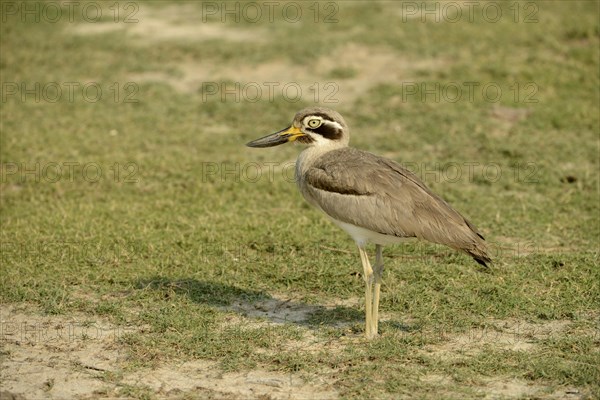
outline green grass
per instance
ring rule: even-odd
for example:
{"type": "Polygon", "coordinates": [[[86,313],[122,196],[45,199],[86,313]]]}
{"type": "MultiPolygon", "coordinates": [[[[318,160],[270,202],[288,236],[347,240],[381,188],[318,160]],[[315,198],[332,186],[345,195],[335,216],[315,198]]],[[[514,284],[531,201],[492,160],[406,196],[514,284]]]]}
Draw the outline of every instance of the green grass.
{"type": "MultiPolygon", "coordinates": [[[[0,286],[2,303],[34,304],[47,314],[67,315],[79,313],[144,330],[127,334],[121,342],[131,370],[173,361],[201,359],[217,361],[224,372],[259,368],[305,375],[323,373],[343,398],[479,397],[488,379],[519,379],[547,389],[548,394],[570,386],[600,396],[598,321],[600,317],[599,218],[599,45],[598,4],[586,1],[538,1],[537,24],[514,23],[509,17],[492,24],[477,16],[472,23],[422,23],[418,18],[402,22],[399,6],[393,3],[339,2],[338,23],[289,24],[279,16],[274,23],[208,21],[219,29],[256,31],[262,40],[195,39],[145,40],[117,32],[83,35],[72,34],[74,23],[25,23],[13,18],[1,23],[1,83],[98,82],[104,97],[96,103],[62,97],[55,103],[11,96],[2,101],[0,151],[2,170],[0,215],[2,254],[0,286]],[[385,249],[386,267],[381,303],[381,337],[368,343],[361,338],[362,326],[362,286],[359,257],[352,240],[303,202],[293,183],[277,168],[270,178],[264,163],[260,180],[248,178],[256,162],[289,165],[300,150],[296,145],[261,151],[244,148],[247,141],[285,127],[300,108],[314,104],[310,95],[293,104],[280,96],[271,101],[220,101],[218,95],[204,102],[200,90],[180,91],[166,82],[134,81],[135,73],[162,72],[177,79],[182,64],[250,71],[266,63],[284,62],[313,72],[315,83],[335,82],[340,88],[373,78],[348,65],[314,71],[313,63],[349,43],[386,50],[404,64],[437,59],[437,64],[399,71],[388,69],[390,83],[371,84],[357,99],[332,105],[344,115],[353,132],[352,145],[390,157],[412,168],[437,192],[469,217],[493,245],[494,266],[484,273],[467,257],[437,246],[417,242],[385,249]],[[551,336],[530,335],[531,347],[516,349],[472,340],[470,351],[440,351],[449,340],[485,327],[496,329],[503,320],[551,328],[551,336]],[[406,83],[438,87],[455,82],[495,83],[503,90],[498,103],[479,96],[454,102],[434,100],[421,92],[402,98],[406,83]],[[312,310],[301,323],[269,324],[266,318],[245,317],[231,307],[233,303],[255,304],[284,296],[312,310]],[[136,103],[123,103],[127,82],[137,85],[136,103]],[[58,180],[42,173],[51,164],[63,168],[58,180]],[[116,81],[121,91],[118,103],[109,89],[116,81]],[[569,323],[565,330],[552,328],[557,321],[569,323]],[[450,168],[459,165],[461,176],[455,177],[450,168]],[[521,86],[515,103],[515,82],[521,86]],[[103,176],[91,180],[98,168],[103,176]]],[[[122,396],[155,398],[150,389],[121,384],[122,396]]],[[[200,23],[201,4],[178,4],[188,10],[181,21],[200,23]]],[[[166,2],[140,3],[142,11],[169,12],[166,2]]],[[[214,80],[253,80],[236,74],[214,80]]]]}

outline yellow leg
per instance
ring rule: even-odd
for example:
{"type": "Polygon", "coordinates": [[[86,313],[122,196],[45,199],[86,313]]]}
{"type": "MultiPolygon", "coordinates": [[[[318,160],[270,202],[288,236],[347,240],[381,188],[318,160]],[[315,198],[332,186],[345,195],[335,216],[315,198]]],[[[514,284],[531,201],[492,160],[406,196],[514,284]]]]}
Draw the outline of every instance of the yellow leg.
{"type": "Polygon", "coordinates": [[[376,262],[373,270],[374,286],[374,293],[372,309],[372,325],[375,336],[378,334],[378,312],[380,295],[381,281],[383,271],[384,267],[382,253],[382,245],[376,245],[376,262]]]}
{"type": "Polygon", "coordinates": [[[366,286],[365,291],[365,300],[366,316],[365,320],[366,322],[365,333],[366,337],[370,339],[375,336],[377,332],[374,329],[372,315],[373,298],[372,297],[373,271],[369,261],[368,256],[365,249],[359,246],[359,251],[364,271],[364,278],[366,286]]]}

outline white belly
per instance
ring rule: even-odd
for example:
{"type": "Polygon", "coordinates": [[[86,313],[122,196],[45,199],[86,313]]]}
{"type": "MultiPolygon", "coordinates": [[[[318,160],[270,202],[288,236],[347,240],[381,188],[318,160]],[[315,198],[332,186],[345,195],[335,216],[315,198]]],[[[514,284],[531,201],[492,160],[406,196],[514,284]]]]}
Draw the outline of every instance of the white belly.
{"type": "Polygon", "coordinates": [[[330,217],[332,221],[351,236],[357,244],[362,247],[368,243],[372,243],[382,245],[394,244],[403,242],[415,238],[403,238],[395,236],[387,235],[376,232],[351,224],[340,221],[330,217]]]}

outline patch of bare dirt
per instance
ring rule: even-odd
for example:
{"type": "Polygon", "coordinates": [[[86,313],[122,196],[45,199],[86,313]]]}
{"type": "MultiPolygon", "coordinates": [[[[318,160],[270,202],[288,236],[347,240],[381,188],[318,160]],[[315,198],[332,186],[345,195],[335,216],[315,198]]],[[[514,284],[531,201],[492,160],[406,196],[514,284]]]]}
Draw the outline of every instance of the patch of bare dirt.
{"type": "Polygon", "coordinates": [[[101,319],[82,316],[42,316],[31,307],[3,305],[0,316],[2,330],[0,339],[1,347],[0,389],[3,398],[50,399],[111,397],[118,396],[123,387],[132,387],[150,391],[161,398],[179,398],[187,393],[201,394],[211,398],[244,399],[306,399],[310,398],[335,399],[339,395],[324,377],[316,375],[307,382],[298,375],[256,370],[249,372],[222,373],[216,362],[199,360],[177,364],[164,364],[154,369],[139,369],[133,372],[126,369],[127,353],[119,338],[129,332],[135,332],[140,327],[117,327],[101,319]],[[112,377],[106,380],[107,374],[112,377]]]}
{"type": "MultiPolygon", "coordinates": [[[[447,67],[450,61],[435,58],[416,60],[403,59],[390,48],[347,43],[303,66],[285,59],[271,60],[258,64],[245,64],[223,65],[208,61],[193,61],[164,66],[164,70],[131,74],[128,79],[137,82],[163,82],[184,93],[195,93],[202,90],[212,93],[217,89],[217,99],[225,93],[235,93],[246,98],[273,98],[282,96],[290,101],[307,100],[332,105],[355,100],[377,85],[409,82],[416,71],[441,69],[447,67]],[[222,82],[233,82],[224,87],[206,87],[206,83],[222,85],[222,82]]],[[[131,17],[138,21],[134,23],[115,23],[111,21],[92,23],[82,23],[72,26],[71,33],[78,35],[94,35],[118,32],[143,46],[161,41],[195,42],[210,40],[221,40],[232,43],[253,42],[265,42],[269,40],[268,32],[259,27],[249,28],[228,25],[218,21],[204,22],[201,9],[193,4],[179,4],[155,8],[140,4],[139,10],[131,17]]]]}
{"type": "Polygon", "coordinates": [[[249,42],[263,41],[266,36],[263,30],[255,28],[251,30],[215,22],[211,23],[202,21],[202,15],[200,9],[190,4],[171,5],[158,9],[140,6],[139,22],[131,25],[127,32],[145,43],[168,40],[191,41],[221,40],[235,42],[249,42]]]}
{"type": "Polygon", "coordinates": [[[530,398],[539,394],[542,389],[540,387],[524,381],[516,379],[489,379],[478,391],[484,396],[483,399],[496,399],[519,398],[524,398],[522,397],[530,398]]]}
{"type": "Polygon", "coordinates": [[[245,317],[252,318],[264,318],[268,320],[272,323],[300,323],[305,322],[309,315],[319,309],[319,307],[298,302],[295,302],[290,298],[281,297],[281,298],[274,297],[269,299],[252,302],[235,302],[226,309],[239,313],[245,317]]]}
{"type": "Polygon", "coordinates": [[[62,399],[86,396],[107,390],[108,386],[101,378],[103,373],[118,370],[125,357],[118,340],[128,331],[128,327],[117,327],[98,319],[92,320],[86,317],[40,316],[30,310],[26,310],[11,306],[3,305],[0,315],[1,330],[2,364],[0,370],[1,390],[17,395],[21,395],[28,399],[62,399]]]}
{"type": "MultiPolygon", "coordinates": [[[[177,76],[164,72],[146,72],[128,77],[135,81],[149,81],[164,82],[170,85],[178,91],[192,93],[203,89],[208,93],[207,98],[221,98],[225,92],[236,93],[247,98],[272,98],[282,96],[290,101],[301,98],[319,103],[335,104],[353,101],[378,84],[400,84],[409,80],[416,70],[443,69],[447,64],[445,60],[433,59],[414,61],[404,60],[391,50],[384,47],[378,48],[349,43],[307,65],[294,64],[287,60],[274,60],[255,65],[217,65],[213,63],[193,61],[169,66],[178,72],[177,76]],[[351,77],[337,78],[334,72],[341,69],[352,71],[351,77]],[[237,82],[227,84],[221,82],[237,82]]],[[[227,99],[233,99],[233,94],[229,94],[227,99]]]]}
{"type": "MultiPolygon", "coordinates": [[[[117,32],[132,38],[142,44],[150,44],[160,41],[203,41],[216,39],[234,42],[259,41],[266,37],[265,32],[259,29],[245,29],[216,22],[203,22],[201,9],[191,3],[186,4],[170,5],[158,8],[139,3],[139,9],[129,8],[116,22],[109,20],[94,23],[82,22],[73,26],[71,32],[78,35],[94,35],[117,32]]],[[[103,14],[114,16],[114,10],[104,9],[103,14]]]]}
{"type": "MultiPolygon", "coordinates": [[[[489,400],[528,399],[561,400],[582,400],[591,398],[589,392],[572,387],[560,387],[552,390],[545,386],[532,382],[508,376],[498,376],[491,378],[485,378],[475,381],[478,383],[472,383],[468,386],[476,392],[475,398],[489,400]]],[[[420,377],[419,381],[432,385],[433,389],[439,398],[457,398],[465,396],[452,391],[452,387],[456,387],[456,383],[451,376],[440,374],[428,374],[420,377]]]]}
{"type": "MultiPolygon", "coordinates": [[[[474,389],[477,394],[477,398],[489,400],[528,399],[567,400],[576,400],[589,399],[589,393],[580,390],[576,388],[560,388],[554,391],[550,390],[545,386],[512,377],[501,377],[485,378],[477,384],[469,385],[474,389]]],[[[420,381],[430,384],[438,388],[437,395],[441,398],[457,398],[457,393],[452,392],[451,388],[455,383],[450,376],[437,374],[428,374],[420,378],[420,381]]]]}
{"type": "MultiPolygon", "coordinates": [[[[350,307],[358,304],[360,300],[356,298],[341,300],[323,304],[313,305],[305,303],[284,295],[273,294],[271,298],[267,299],[248,302],[242,301],[235,302],[229,306],[222,308],[226,311],[232,311],[239,314],[245,318],[256,319],[265,319],[268,324],[273,324],[294,323],[298,324],[307,323],[312,314],[326,310],[333,310],[337,307],[350,307]]],[[[342,326],[345,324],[341,323],[335,326],[342,326]]]]}
{"type": "Polygon", "coordinates": [[[316,377],[309,384],[293,374],[287,374],[257,370],[249,372],[221,373],[216,362],[204,361],[194,361],[176,365],[170,365],[151,370],[138,371],[128,376],[123,383],[150,388],[156,394],[163,395],[202,390],[220,394],[226,394],[230,397],[248,399],[263,398],[274,399],[309,399],[314,398],[325,399],[335,399],[339,396],[324,379],[316,377]]]}
{"type": "Polygon", "coordinates": [[[542,324],[537,324],[515,320],[492,320],[487,326],[474,328],[465,333],[439,332],[443,340],[441,344],[429,345],[423,348],[429,352],[444,358],[455,358],[480,353],[487,348],[491,348],[515,351],[528,351],[534,348],[538,342],[557,336],[567,330],[572,321],[552,321],[542,324]]]}
{"type": "MultiPolygon", "coordinates": [[[[244,329],[253,329],[266,326],[274,326],[282,324],[291,323],[298,325],[308,325],[310,320],[315,314],[333,312],[339,307],[352,307],[360,303],[360,299],[353,298],[316,305],[307,304],[284,295],[274,295],[270,299],[248,302],[238,301],[229,306],[221,308],[225,311],[234,313],[226,319],[224,327],[233,326],[244,329]]],[[[363,334],[354,332],[351,328],[355,321],[351,322],[345,321],[330,321],[327,325],[340,329],[345,329],[345,334],[334,339],[321,337],[310,329],[303,330],[301,339],[295,340],[287,340],[286,345],[286,350],[293,350],[300,351],[306,354],[314,354],[325,353],[329,355],[341,353],[349,344],[355,344],[364,340],[363,334]]],[[[385,314],[379,321],[386,321],[385,314]]]]}
{"type": "Polygon", "coordinates": [[[385,47],[366,46],[353,43],[349,43],[336,49],[333,53],[319,58],[316,63],[316,71],[320,71],[326,77],[341,69],[353,71],[351,78],[333,79],[339,86],[339,98],[342,102],[354,100],[372,88],[380,84],[389,85],[407,83],[413,79],[415,71],[427,71],[443,69],[448,66],[449,61],[444,59],[436,58],[413,60],[404,59],[398,56],[395,51],[385,47]]]}
{"type": "Polygon", "coordinates": [[[586,399],[590,398],[588,393],[585,393],[575,388],[562,388],[553,392],[542,386],[522,380],[510,378],[490,378],[485,380],[483,385],[478,388],[478,392],[483,396],[482,398],[488,400],[531,398],[553,400],[573,400],[586,399]]]}
{"type": "MultiPolygon", "coordinates": [[[[216,399],[337,399],[339,394],[333,387],[334,379],[330,374],[316,374],[305,375],[259,370],[236,372],[222,372],[216,361],[198,360],[178,363],[166,362],[153,369],[145,368],[132,371],[126,367],[127,356],[125,348],[119,339],[129,332],[136,332],[140,327],[117,327],[102,319],[83,316],[41,316],[32,307],[4,305],[1,312],[1,352],[2,364],[0,371],[2,398],[49,399],[78,398],[94,398],[100,396],[117,396],[126,388],[147,391],[161,398],[181,398],[189,393],[216,399]]],[[[424,351],[445,358],[460,358],[493,348],[527,352],[535,347],[539,341],[547,340],[556,335],[565,335],[573,327],[570,321],[553,321],[541,324],[514,320],[492,320],[484,327],[458,334],[439,332],[444,337],[440,344],[425,346],[424,351]]],[[[249,324],[249,328],[266,324],[302,323],[319,307],[281,297],[250,303],[237,303],[227,310],[238,314],[229,323],[242,325],[249,324]]],[[[542,385],[513,378],[513,377],[482,378],[481,382],[472,386],[484,399],[535,398],[560,399],[583,399],[589,395],[576,388],[561,388],[552,392],[542,385]]],[[[286,348],[311,353],[325,352],[329,354],[341,351],[351,342],[362,340],[362,335],[349,335],[325,341],[307,329],[298,340],[287,342],[286,348]]],[[[440,387],[453,385],[452,378],[441,373],[422,376],[421,381],[440,387]]],[[[343,301],[343,306],[356,304],[358,299],[343,301]]],[[[342,305],[337,303],[324,306],[330,308],[342,305]]]]}
{"type": "MultiPolygon", "coordinates": [[[[178,72],[152,71],[133,74],[127,78],[137,82],[163,82],[184,93],[194,93],[206,88],[206,83],[236,82],[240,86],[231,85],[221,88],[209,87],[211,91],[217,90],[220,97],[226,90],[250,98],[269,98],[279,96],[292,100],[301,98],[319,103],[335,104],[352,101],[379,84],[399,84],[410,80],[415,71],[443,69],[449,64],[448,60],[435,59],[409,60],[399,57],[396,52],[386,47],[366,46],[353,43],[349,43],[303,66],[284,59],[268,61],[257,65],[220,65],[210,62],[192,61],[165,66],[165,70],[173,70],[178,72]],[[338,71],[347,71],[340,78],[338,71]]],[[[171,5],[159,8],[147,7],[142,4],[135,16],[137,23],[118,23],[110,22],[77,24],[70,30],[75,35],[94,35],[118,32],[142,44],[150,44],[160,41],[189,41],[218,40],[233,42],[257,42],[266,41],[269,35],[259,28],[250,29],[230,26],[219,22],[202,22],[201,9],[190,4],[171,5]]]]}
{"type": "Polygon", "coordinates": [[[524,120],[532,113],[532,109],[522,108],[517,108],[500,106],[496,106],[491,111],[491,116],[494,117],[497,123],[491,133],[494,136],[502,138],[510,136],[511,129],[518,123],[524,120]]]}

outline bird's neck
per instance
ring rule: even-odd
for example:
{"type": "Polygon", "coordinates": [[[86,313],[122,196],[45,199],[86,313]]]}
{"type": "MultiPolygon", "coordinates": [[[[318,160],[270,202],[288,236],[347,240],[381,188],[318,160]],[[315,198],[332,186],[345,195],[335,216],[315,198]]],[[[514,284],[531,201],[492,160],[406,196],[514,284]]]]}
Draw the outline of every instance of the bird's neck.
{"type": "Polygon", "coordinates": [[[324,143],[317,145],[310,146],[303,150],[298,157],[296,165],[296,178],[301,180],[306,171],[313,165],[316,160],[325,154],[331,151],[343,148],[348,147],[346,143],[332,142],[324,143]]]}
{"type": "Polygon", "coordinates": [[[327,142],[309,146],[299,154],[299,161],[301,160],[305,162],[316,160],[318,158],[322,155],[334,150],[342,148],[348,147],[347,143],[343,143],[335,141],[329,141],[327,142]]]}

